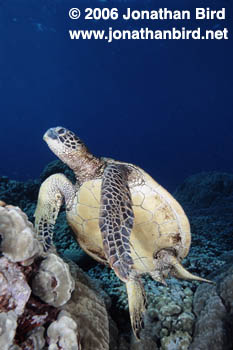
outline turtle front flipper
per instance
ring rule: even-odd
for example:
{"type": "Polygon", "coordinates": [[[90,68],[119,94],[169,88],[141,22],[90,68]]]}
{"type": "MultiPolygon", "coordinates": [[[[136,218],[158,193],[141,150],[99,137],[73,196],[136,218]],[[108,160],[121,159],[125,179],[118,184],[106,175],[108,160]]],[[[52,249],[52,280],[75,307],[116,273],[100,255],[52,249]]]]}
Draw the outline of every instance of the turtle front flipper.
{"type": "Polygon", "coordinates": [[[34,214],[35,218],[35,228],[39,239],[43,245],[45,252],[51,247],[53,239],[53,231],[57,216],[59,211],[64,199],[65,201],[67,211],[71,208],[75,194],[75,189],[73,184],[62,174],[54,174],[47,178],[42,184],[40,188],[36,210],[34,214]]]}
{"type": "Polygon", "coordinates": [[[146,296],[143,285],[142,285],[141,281],[137,278],[133,279],[130,279],[126,284],[127,291],[128,297],[129,310],[132,328],[135,335],[137,339],[141,339],[139,335],[140,331],[143,326],[143,315],[146,309],[147,302],[146,301],[146,296]]]}
{"type": "Polygon", "coordinates": [[[128,173],[129,171],[126,166],[120,164],[110,163],[106,167],[104,171],[101,188],[101,199],[99,225],[103,240],[103,246],[106,257],[110,265],[114,270],[116,274],[122,281],[127,282],[130,275],[131,268],[133,264],[133,261],[131,257],[130,244],[130,235],[133,225],[134,215],[132,207],[131,195],[128,184],[128,173]]]}

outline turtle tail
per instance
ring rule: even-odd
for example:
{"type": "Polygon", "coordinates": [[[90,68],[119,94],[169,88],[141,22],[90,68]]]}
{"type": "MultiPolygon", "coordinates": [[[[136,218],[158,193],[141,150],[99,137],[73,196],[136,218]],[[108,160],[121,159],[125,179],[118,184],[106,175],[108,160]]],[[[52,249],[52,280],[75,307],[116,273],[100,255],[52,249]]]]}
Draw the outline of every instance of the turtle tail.
{"type": "Polygon", "coordinates": [[[147,304],[146,300],[146,296],[143,285],[139,279],[138,278],[134,278],[127,281],[126,284],[128,299],[130,317],[132,328],[135,336],[139,341],[140,337],[140,330],[144,327],[143,316],[144,313],[146,309],[147,304]]]}
{"type": "Polygon", "coordinates": [[[174,254],[175,253],[170,250],[166,249],[163,249],[158,252],[154,258],[155,268],[155,269],[151,274],[151,275],[153,279],[166,285],[165,279],[170,274],[177,278],[185,280],[195,280],[208,283],[214,283],[211,281],[192,274],[183,267],[179,260],[174,254]]]}
{"type": "Polygon", "coordinates": [[[194,280],[202,282],[210,283],[214,283],[211,281],[198,276],[192,274],[183,267],[182,265],[175,256],[170,256],[170,263],[172,267],[173,268],[172,273],[174,276],[175,277],[186,280],[194,280]]]}
{"type": "Polygon", "coordinates": [[[62,174],[54,174],[47,178],[42,184],[40,188],[36,210],[34,214],[35,218],[35,227],[38,238],[44,247],[44,251],[47,251],[53,244],[53,235],[54,227],[61,205],[65,199],[67,210],[71,205],[75,194],[74,187],[70,181],[62,174]]]}

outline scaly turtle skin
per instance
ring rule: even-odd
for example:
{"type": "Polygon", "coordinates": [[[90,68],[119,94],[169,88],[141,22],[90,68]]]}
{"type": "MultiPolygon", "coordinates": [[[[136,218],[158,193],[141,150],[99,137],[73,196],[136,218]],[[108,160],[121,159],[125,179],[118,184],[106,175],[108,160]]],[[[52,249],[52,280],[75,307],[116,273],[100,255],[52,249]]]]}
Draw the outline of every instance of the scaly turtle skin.
{"type": "Polygon", "coordinates": [[[63,174],[55,174],[46,179],[41,186],[35,216],[35,223],[37,232],[46,250],[52,245],[53,229],[58,213],[63,201],[65,200],[67,220],[74,232],[78,242],[85,252],[101,263],[108,264],[122,281],[126,283],[131,321],[134,333],[138,338],[142,322],[142,317],[145,310],[146,300],[144,290],[139,276],[148,272],[154,280],[165,283],[164,279],[170,274],[179,278],[209,282],[209,281],[193,275],[183,268],[180,262],[188,253],[190,246],[191,238],[189,222],[181,206],[171,195],[144,171],[137,166],[107,158],[95,158],[87,149],[81,140],[70,131],[61,127],[49,129],[44,135],[44,139],[55,154],[75,172],[77,182],[74,186],[63,174]]]}

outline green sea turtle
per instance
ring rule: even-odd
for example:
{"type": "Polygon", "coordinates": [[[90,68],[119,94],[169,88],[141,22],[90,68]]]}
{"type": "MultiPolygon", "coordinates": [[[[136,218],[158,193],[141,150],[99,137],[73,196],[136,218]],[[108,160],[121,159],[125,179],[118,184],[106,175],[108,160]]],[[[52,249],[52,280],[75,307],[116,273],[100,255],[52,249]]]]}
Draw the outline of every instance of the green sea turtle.
{"type": "Polygon", "coordinates": [[[180,262],[188,253],[190,246],[191,238],[189,222],[181,206],[170,194],[142,169],[135,165],[106,158],[97,158],[89,152],[83,142],[72,132],[62,127],[50,128],[43,137],[51,150],[74,171],[77,181],[74,186],[63,174],[52,175],[43,182],[40,188],[37,206],[35,214],[35,224],[37,232],[46,250],[52,245],[53,229],[58,213],[64,200],[66,207],[67,220],[73,231],[79,244],[85,252],[98,261],[109,265],[120,279],[126,284],[131,322],[134,333],[138,338],[142,322],[143,313],[145,309],[146,301],[143,287],[139,276],[148,272],[154,280],[165,283],[165,278],[170,274],[179,278],[209,282],[204,279],[193,275],[183,268],[180,262]]]}

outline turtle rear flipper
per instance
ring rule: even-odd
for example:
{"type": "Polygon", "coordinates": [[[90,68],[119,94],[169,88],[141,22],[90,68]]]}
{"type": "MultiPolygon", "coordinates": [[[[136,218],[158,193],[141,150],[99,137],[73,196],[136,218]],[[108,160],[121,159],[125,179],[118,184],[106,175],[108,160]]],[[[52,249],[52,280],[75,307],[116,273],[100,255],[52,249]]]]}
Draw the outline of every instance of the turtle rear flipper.
{"type": "Polygon", "coordinates": [[[130,279],[126,284],[127,291],[128,297],[129,310],[131,323],[134,334],[137,339],[140,339],[140,336],[139,336],[141,328],[143,328],[143,315],[146,309],[147,304],[146,300],[146,296],[143,285],[139,279],[135,278],[136,279],[130,279]]]}
{"type": "Polygon", "coordinates": [[[42,184],[40,188],[36,210],[34,214],[35,218],[35,227],[38,237],[38,238],[43,245],[45,252],[52,246],[53,236],[53,231],[57,216],[64,199],[66,204],[67,210],[71,207],[75,194],[74,186],[72,184],[63,174],[54,174],[47,178],[42,184]]]}

